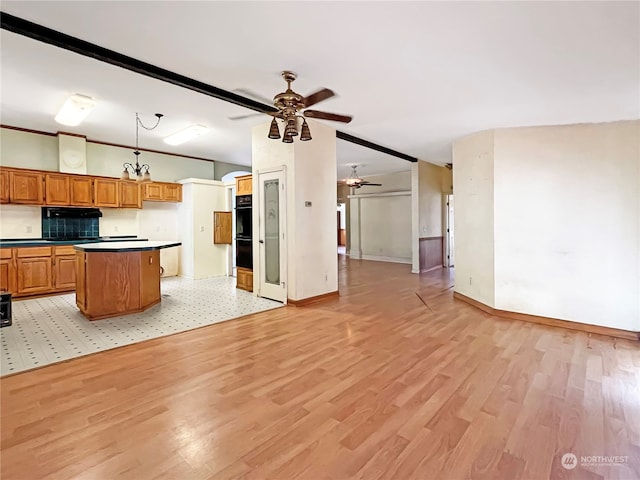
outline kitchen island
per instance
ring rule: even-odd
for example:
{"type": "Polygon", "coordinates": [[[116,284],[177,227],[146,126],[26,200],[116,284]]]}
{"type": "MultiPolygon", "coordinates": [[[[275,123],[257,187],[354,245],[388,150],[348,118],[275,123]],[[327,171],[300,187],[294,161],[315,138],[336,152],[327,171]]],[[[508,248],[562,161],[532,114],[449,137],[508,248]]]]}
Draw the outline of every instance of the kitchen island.
{"type": "Polygon", "coordinates": [[[141,312],[160,302],[160,249],[179,246],[181,242],[155,241],[125,241],[121,242],[102,242],[74,245],[76,252],[76,303],[81,312],[89,319],[93,320],[141,312]]]}

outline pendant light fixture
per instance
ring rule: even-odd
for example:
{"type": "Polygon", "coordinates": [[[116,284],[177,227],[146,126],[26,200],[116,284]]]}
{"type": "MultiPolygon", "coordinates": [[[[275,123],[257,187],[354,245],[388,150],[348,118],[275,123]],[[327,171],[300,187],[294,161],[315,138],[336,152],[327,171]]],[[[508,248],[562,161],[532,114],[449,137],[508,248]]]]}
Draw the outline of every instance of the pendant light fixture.
{"type": "Polygon", "coordinates": [[[150,168],[148,164],[140,164],[138,159],[140,154],[138,145],[139,141],[139,126],[140,126],[149,131],[154,130],[159,124],[164,114],[156,113],[157,121],[153,127],[148,127],[143,124],[139,117],[139,113],[136,113],[136,145],[134,153],[135,157],[135,165],[131,163],[125,162],[123,165],[124,169],[121,176],[121,180],[130,180],[130,170],[131,168],[131,173],[135,175],[135,180],[138,182],[151,182],[150,168]]]}

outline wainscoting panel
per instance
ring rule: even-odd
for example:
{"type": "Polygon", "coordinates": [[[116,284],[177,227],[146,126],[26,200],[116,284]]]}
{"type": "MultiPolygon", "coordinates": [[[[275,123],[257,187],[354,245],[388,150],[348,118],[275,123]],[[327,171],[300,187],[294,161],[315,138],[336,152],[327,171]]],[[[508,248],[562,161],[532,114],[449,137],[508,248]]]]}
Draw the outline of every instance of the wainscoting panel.
{"type": "Polygon", "coordinates": [[[443,268],[443,248],[444,244],[442,235],[435,237],[425,237],[419,239],[419,250],[420,272],[424,272],[438,268],[443,268]]]}

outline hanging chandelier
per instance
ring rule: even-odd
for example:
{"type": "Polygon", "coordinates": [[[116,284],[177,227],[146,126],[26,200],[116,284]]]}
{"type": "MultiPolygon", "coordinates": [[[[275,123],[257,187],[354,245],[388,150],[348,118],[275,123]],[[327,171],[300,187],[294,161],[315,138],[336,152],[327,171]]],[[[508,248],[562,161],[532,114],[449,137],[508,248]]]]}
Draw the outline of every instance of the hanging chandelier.
{"type": "Polygon", "coordinates": [[[139,113],[136,113],[136,137],[135,150],[133,153],[135,156],[135,165],[126,161],[123,165],[124,169],[121,176],[121,180],[131,180],[130,173],[134,175],[137,182],[151,182],[150,168],[148,164],[139,164],[139,158],[140,152],[138,147],[139,141],[139,126],[142,126],[146,130],[150,131],[155,129],[159,124],[164,114],[156,113],[157,121],[153,127],[148,127],[143,124],[139,117],[139,113]]]}

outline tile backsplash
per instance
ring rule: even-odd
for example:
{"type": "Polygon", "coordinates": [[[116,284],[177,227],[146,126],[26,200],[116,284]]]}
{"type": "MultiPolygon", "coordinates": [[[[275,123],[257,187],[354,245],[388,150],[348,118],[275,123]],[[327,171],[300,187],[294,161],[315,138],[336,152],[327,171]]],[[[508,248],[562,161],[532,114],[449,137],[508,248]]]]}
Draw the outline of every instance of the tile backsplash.
{"type": "Polygon", "coordinates": [[[66,237],[82,238],[83,237],[99,237],[99,218],[46,218],[42,217],[42,238],[47,239],[66,237]]]}

